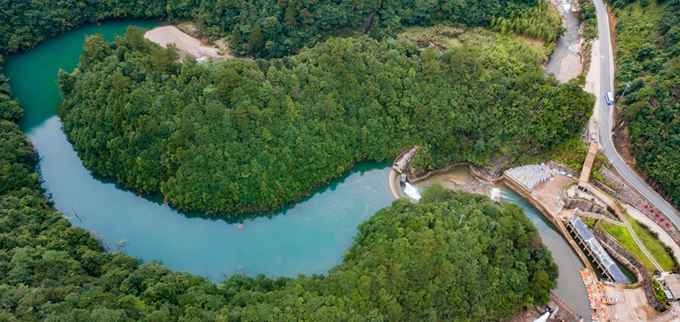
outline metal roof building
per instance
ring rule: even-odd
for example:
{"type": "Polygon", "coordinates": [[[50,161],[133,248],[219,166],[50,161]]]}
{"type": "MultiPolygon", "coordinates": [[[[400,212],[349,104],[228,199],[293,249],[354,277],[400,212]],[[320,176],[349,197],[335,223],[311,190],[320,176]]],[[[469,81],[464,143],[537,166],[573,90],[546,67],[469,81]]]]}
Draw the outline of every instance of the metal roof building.
{"type": "Polygon", "coordinates": [[[605,250],[586,225],[579,217],[576,216],[568,222],[568,226],[578,241],[585,249],[587,253],[594,261],[603,274],[608,278],[617,283],[628,283],[629,280],[616,263],[605,250]]]}

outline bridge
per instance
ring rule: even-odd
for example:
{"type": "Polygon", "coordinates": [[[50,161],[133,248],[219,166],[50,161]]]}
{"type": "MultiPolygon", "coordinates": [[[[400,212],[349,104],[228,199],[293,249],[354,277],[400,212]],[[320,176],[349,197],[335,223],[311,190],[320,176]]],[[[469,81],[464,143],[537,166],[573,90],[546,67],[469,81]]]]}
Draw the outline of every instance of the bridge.
{"type": "Polygon", "coordinates": [[[596,142],[592,142],[589,147],[587,155],[582,168],[579,180],[579,184],[581,185],[585,184],[589,182],[590,176],[594,162],[598,152],[598,145],[596,142]]]}

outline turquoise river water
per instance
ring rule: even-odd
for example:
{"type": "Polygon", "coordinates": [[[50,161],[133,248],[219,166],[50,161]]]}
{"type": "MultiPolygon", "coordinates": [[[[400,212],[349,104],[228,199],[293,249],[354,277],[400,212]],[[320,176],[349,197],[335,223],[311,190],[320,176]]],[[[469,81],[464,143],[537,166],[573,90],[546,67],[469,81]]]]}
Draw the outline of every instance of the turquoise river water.
{"type": "MultiPolygon", "coordinates": [[[[302,273],[309,274],[324,273],[341,261],[343,254],[350,246],[359,224],[380,209],[390,205],[393,200],[386,185],[388,169],[385,164],[364,164],[357,167],[348,175],[334,182],[307,199],[289,208],[267,216],[244,220],[236,223],[183,215],[165,205],[153,202],[94,178],[84,166],[65,136],[56,112],[61,99],[56,83],[58,70],[62,68],[69,71],[76,67],[86,35],[100,33],[110,40],[116,35],[123,34],[130,22],[107,22],[99,26],[87,26],[50,40],[25,53],[9,58],[6,67],[13,91],[25,110],[22,128],[28,134],[40,156],[39,169],[46,189],[58,210],[63,211],[73,223],[92,232],[111,250],[119,250],[146,261],[157,260],[176,271],[184,271],[208,277],[214,281],[220,281],[225,275],[238,272],[253,275],[261,273],[271,276],[295,276],[302,273]]],[[[155,23],[134,21],[134,25],[151,28],[155,23]]]]}
{"type": "MultiPolygon", "coordinates": [[[[61,99],[56,82],[59,68],[70,71],[77,66],[85,36],[99,32],[109,40],[124,33],[130,24],[149,29],[158,23],[145,21],[119,21],[83,27],[48,41],[25,53],[9,57],[6,67],[13,91],[26,111],[22,127],[32,141],[40,157],[39,167],[45,188],[58,210],[62,211],[72,223],[90,231],[110,250],[119,250],[146,261],[159,261],[171,269],[201,275],[218,282],[227,274],[242,273],[249,275],[289,276],[324,273],[341,261],[344,253],[349,247],[360,223],[393,202],[387,184],[388,165],[383,164],[364,164],[356,167],[350,174],[332,183],[309,198],[277,213],[243,220],[235,223],[181,214],[165,205],[151,201],[96,179],[85,168],[61,129],[61,123],[56,114],[61,99]]],[[[546,245],[551,249],[561,271],[557,292],[579,311],[588,314],[588,303],[583,301],[586,291],[572,278],[582,266],[575,255],[557,233],[540,218],[540,214],[519,197],[506,190],[504,200],[520,205],[537,227],[546,245]]]]}

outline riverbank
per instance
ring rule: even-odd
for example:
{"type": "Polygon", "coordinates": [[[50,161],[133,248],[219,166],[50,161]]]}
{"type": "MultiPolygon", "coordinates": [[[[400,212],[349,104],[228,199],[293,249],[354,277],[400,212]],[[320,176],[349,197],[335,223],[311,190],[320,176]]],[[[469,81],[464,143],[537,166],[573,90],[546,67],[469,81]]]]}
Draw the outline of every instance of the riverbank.
{"type": "Polygon", "coordinates": [[[426,188],[435,185],[439,185],[447,189],[457,191],[462,191],[470,193],[480,194],[490,196],[491,192],[495,185],[489,182],[480,179],[474,176],[465,165],[461,165],[452,168],[447,171],[437,173],[417,182],[416,185],[422,188],[426,188]]]}
{"type": "Polygon", "coordinates": [[[184,32],[177,27],[172,25],[168,25],[155,28],[147,31],[144,35],[145,38],[165,48],[171,45],[175,46],[183,56],[191,57],[198,60],[213,59],[229,59],[234,57],[229,52],[228,48],[225,43],[218,47],[206,44],[200,40],[184,32]]]}
{"type": "Polygon", "coordinates": [[[551,2],[557,9],[563,21],[564,33],[558,40],[554,51],[546,67],[546,71],[554,76],[559,82],[564,83],[576,78],[581,74],[583,67],[583,60],[581,56],[581,49],[583,42],[580,30],[581,22],[573,10],[575,6],[575,0],[551,0],[551,2]]]}
{"type": "Polygon", "coordinates": [[[588,302],[586,290],[578,272],[584,267],[582,261],[572,248],[549,221],[533,206],[523,197],[512,191],[501,181],[493,183],[479,178],[469,171],[467,166],[462,165],[443,172],[439,172],[427,178],[416,183],[419,188],[424,189],[436,184],[451,190],[485,195],[491,197],[497,197],[497,201],[509,202],[519,206],[537,228],[542,241],[551,252],[555,261],[560,269],[555,294],[560,300],[570,307],[572,311],[589,321],[591,316],[590,306],[588,302]]]}
{"type": "Polygon", "coordinates": [[[188,216],[162,204],[144,198],[109,183],[97,179],[87,170],[63,132],[61,122],[56,113],[61,100],[56,84],[59,69],[72,70],[77,66],[85,37],[99,32],[109,41],[125,33],[130,24],[143,28],[155,28],[157,24],[146,21],[132,22],[124,21],[87,26],[48,41],[23,54],[10,57],[5,68],[15,95],[21,102],[25,112],[22,127],[40,158],[38,165],[43,187],[48,193],[55,208],[63,213],[73,225],[85,229],[95,235],[106,249],[125,253],[146,262],[159,261],[174,271],[189,272],[217,282],[223,280],[225,275],[235,274],[295,277],[299,274],[323,274],[340,262],[344,253],[351,244],[359,225],[379,210],[390,205],[392,199],[384,183],[389,168],[384,164],[359,164],[346,175],[330,182],[311,196],[289,207],[271,213],[228,221],[211,219],[199,214],[188,216]]]}

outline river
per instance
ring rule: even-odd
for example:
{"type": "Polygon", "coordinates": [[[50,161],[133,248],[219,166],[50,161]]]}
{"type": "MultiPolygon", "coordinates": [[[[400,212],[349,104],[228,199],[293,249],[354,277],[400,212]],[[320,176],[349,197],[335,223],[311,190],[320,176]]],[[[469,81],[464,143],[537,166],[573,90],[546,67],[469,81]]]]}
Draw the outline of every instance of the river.
{"type": "MultiPolygon", "coordinates": [[[[149,28],[158,24],[144,21],[119,21],[83,27],[48,41],[25,53],[8,58],[6,68],[15,95],[25,109],[22,127],[33,143],[40,156],[39,168],[45,188],[58,210],[62,211],[73,224],[91,231],[109,250],[119,250],[145,261],[159,261],[171,269],[201,275],[218,282],[231,273],[242,273],[252,276],[262,273],[274,277],[324,273],[340,262],[345,251],[349,248],[359,225],[377,211],[391,204],[392,200],[387,184],[389,167],[385,164],[363,164],[356,167],[346,176],[335,181],[309,198],[291,207],[272,214],[231,222],[181,214],[167,206],[141,197],[94,178],[84,166],[65,136],[56,112],[61,99],[56,82],[58,69],[72,70],[77,64],[86,35],[100,33],[110,40],[124,32],[129,24],[149,28]]],[[[564,240],[523,199],[509,191],[503,191],[504,199],[520,206],[537,227],[544,242],[551,251],[560,268],[557,292],[579,312],[588,312],[585,290],[577,277],[581,264],[564,240]]]]}
{"type": "MultiPolygon", "coordinates": [[[[377,211],[391,204],[392,198],[386,185],[388,168],[386,164],[363,164],[355,168],[345,177],[335,181],[309,198],[291,207],[266,216],[255,217],[236,222],[184,216],[165,205],[153,202],[94,178],[84,166],[65,136],[56,112],[61,99],[56,83],[59,67],[70,71],[77,65],[86,34],[100,33],[110,40],[116,35],[124,34],[130,21],[104,23],[100,26],[87,26],[50,40],[25,53],[8,58],[6,68],[14,94],[26,110],[22,128],[27,133],[40,157],[39,168],[44,186],[54,202],[55,207],[64,213],[72,223],[90,231],[111,250],[123,250],[126,254],[148,261],[159,261],[174,270],[188,272],[207,277],[214,281],[221,281],[225,274],[242,273],[252,276],[262,273],[271,276],[290,276],[325,273],[340,262],[344,253],[350,246],[359,225],[377,211]]],[[[135,21],[134,26],[155,27],[153,22],[135,21]]]]}
{"type": "Polygon", "coordinates": [[[563,22],[564,32],[557,42],[554,50],[546,67],[546,72],[552,74],[560,83],[565,83],[579,76],[583,68],[580,55],[581,45],[581,37],[579,29],[581,23],[579,19],[572,10],[573,4],[577,0],[550,0],[556,7],[562,18],[563,22]]]}
{"type": "Polygon", "coordinates": [[[587,321],[591,321],[591,309],[588,301],[587,292],[579,273],[584,266],[576,254],[562,236],[552,225],[545,220],[537,209],[530,205],[527,201],[517,194],[507,188],[502,188],[501,197],[502,201],[512,203],[522,208],[527,216],[537,228],[544,245],[550,250],[555,261],[559,268],[559,274],[555,291],[559,297],[587,321]]]}
{"type": "Polygon", "coordinates": [[[568,243],[562,236],[543,216],[539,211],[532,206],[522,197],[503,185],[498,186],[480,181],[471,175],[467,167],[461,166],[436,175],[417,183],[418,189],[423,189],[434,184],[438,184],[448,189],[459,190],[481,194],[490,195],[493,190],[499,191],[501,201],[511,203],[520,207],[537,229],[543,243],[551,252],[554,260],[559,268],[559,275],[557,281],[557,286],[554,290],[556,294],[587,322],[591,320],[591,311],[586,290],[579,273],[584,266],[568,243]]]}

